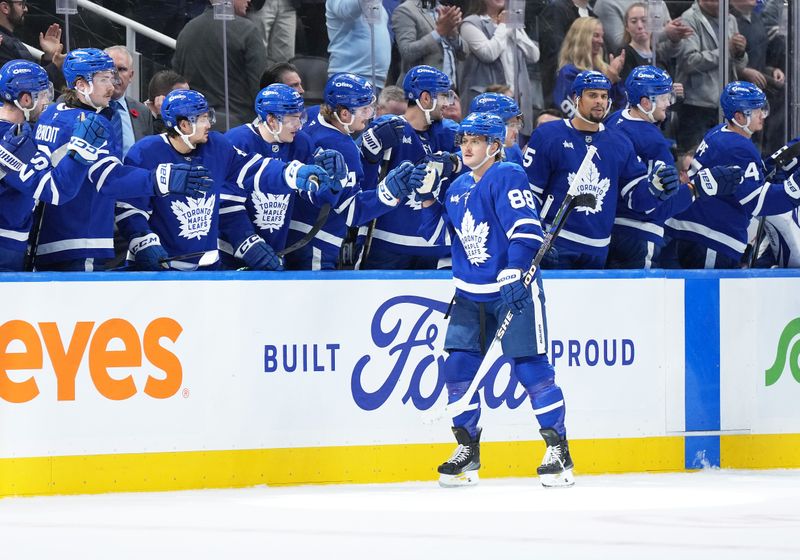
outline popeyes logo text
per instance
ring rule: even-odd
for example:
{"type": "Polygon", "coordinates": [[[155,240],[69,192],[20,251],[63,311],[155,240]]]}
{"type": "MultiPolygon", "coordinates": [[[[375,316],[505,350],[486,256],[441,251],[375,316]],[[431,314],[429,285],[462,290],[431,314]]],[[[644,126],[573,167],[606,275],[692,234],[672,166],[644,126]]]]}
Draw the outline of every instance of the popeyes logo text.
{"type": "Polygon", "coordinates": [[[150,322],[141,333],[129,321],[119,318],[112,318],[100,323],[92,321],[80,321],[71,326],[49,322],[30,323],[22,320],[11,320],[0,325],[0,399],[13,403],[25,403],[40,395],[39,381],[50,375],[56,377],[57,401],[74,401],[76,396],[76,379],[82,363],[87,362],[90,376],[96,390],[104,397],[111,400],[124,400],[136,395],[139,390],[152,398],[165,399],[175,395],[180,388],[183,378],[182,365],[177,356],[163,345],[164,339],[175,343],[184,329],[175,319],[160,317],[150,322]],[[146,382],[138,389],[131,373],[131,368],[142,368],[147,374],[146,382]],[[53,367],[45,367],[45,353],[53,367]],[[117,368],[112,376],[109,368],[117,368]]]}

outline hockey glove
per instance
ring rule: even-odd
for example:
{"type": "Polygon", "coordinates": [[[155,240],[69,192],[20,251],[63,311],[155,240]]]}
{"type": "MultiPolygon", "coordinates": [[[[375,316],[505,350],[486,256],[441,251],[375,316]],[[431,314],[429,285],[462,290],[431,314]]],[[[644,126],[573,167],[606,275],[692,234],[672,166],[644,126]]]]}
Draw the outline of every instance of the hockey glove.
{"type": "Polygon", "coordinates": [[[384,180],[379,183],[377,190],[378,199],[384,204],[391,207],[397,206],[402,198],[408,196],[413,192],[422,187],[426,174],[426,166],[423,164],[416,166],[407,161],[403,161],[400,165],[389,172],[384,180]]]}
{"type": "Polygon", "coordinates": [[[79,120],[75,122],[72,135],[67,146],[67,154],[78,162],[84,165],[91,165],[98,160],[100,153],[100,149],[106,144],[108,137],[108,132],[102,123],[100,116],[95,113],[86,114],[79,120]]]}
{"type": "Polygon", "coordinates": [[[740,167],[736,166],[714,166],[716,167],[703,169],[698,172],[693,181],[695,198],[700,199],[712,196],[728,196],[734,194],[738,185],[743,181],[743,173],[740,167]]]}
{"type": "Polygon", "coordinates": [[[157,234],[152,233],[135,236],[131,241],[129,245],[129,252],[134,257],[133,269],[143,271],[160,271],[168,268],[167,264],[160,261],[169,257],[167,253],[160,244],[160,240],[157,234]]]}
{"type": "Polygon", "coordinates": [[[523,279],[524,272],[520,269],[504,269],[497,275],[497,281],[499,284],[500,294],[503,300],[513,314],[517,315],[521,314],[524,310],[532,301],[529,289],[524,286],[523,279]]]}
{"type": "Polygon", "coordinates": [[[425,173],[422,183],[418,188],[415,188],[416,199],[420,202],[435,199],[435,194],[438,190],[440,185],[443,172],[443,164],[435,160],[431,160],[426,163],[418,164],[424,169],[425,173]]]}
{"type": "Polygon", "coordinates": [[[31,127],[25,122],[20,125],[13,125],[5,133],[0,141],[0,170],[4,176],[7,172],[19,172],[34,156],[37,150],[37,146],[32,133],[31,127]]]}
{"type": "Polygon", "coordinates": [[[384,116],[375,120],[370,128],[365,131],[362,136],[362,153],[367,161],[373,164],[378,162],[381,158],[383,151],[397,146],[402,142],[405,125],[405,121],[397,116],[384,116]]]}
{"type": "Polygon", "coordinates": [[[283,270],[283,265],[281,260],[270,245],[269,245],[259,236],[255,234],[244,241],[235,252],[235,256],[243,260],[248,267],[253,270],[263,270],[270,271],[283,270]]]}
{"type": "Polygon", "coordinates": [[[314,157],[314,161],[315,165],[322,167],[333,180],[332,190],[336,191],[340,190],[347,176],[348,170],[343,156],[339,151],[327,149],[325,150],[318,150],[314,157]]]}
{"type": "Polygon", "coordinates": [[[666,200],[677,193],[680,187],[679,175],[677,169],[673,166],[664,165],[659,167],[652,172],[648,178],[649,182],[648,186],[652,194],[662,201],[666,200]]]}
{"type": "Polygon", "coordinates": [[[442,177],[452,179],[454,175],[459,173],[462,168],[462,164],[461,160],[457,154],[443,151],[432,154],[426,155],[426,161],[434,161],[442,164],[442,177]]]}
{"type": "Polygon", "coordinates": [[[191,197],[202,197],[213,185],[213,180],[209,177],[206,168],[200,165],[178,164],[159,164],[156,169],[152,171],[156,194],[163,196],[170,194],[184,195],[191,197]]]}

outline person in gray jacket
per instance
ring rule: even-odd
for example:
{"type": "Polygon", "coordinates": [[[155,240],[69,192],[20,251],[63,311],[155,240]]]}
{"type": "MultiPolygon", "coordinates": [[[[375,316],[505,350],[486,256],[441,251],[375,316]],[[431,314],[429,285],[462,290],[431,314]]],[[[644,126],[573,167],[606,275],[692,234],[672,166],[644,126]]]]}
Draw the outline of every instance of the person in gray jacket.
{"type": "Polygon", "coordinates": [[[461,9],[455,5],[444,5],[436,0],[406,0],[394,10],[392,17],[392,25],[401,59],[401,72],[397,83],[402,84],[406,72],[416,65],[427,65],[442,69],[457,89],[457,65],[466,57],[466,47],[459,34],[462,17],[461,9]]]}
{"type": "MultiPolygon", "coordinates": [[[[723,85],[718,74],[719,56],[718,29],[718,0],[697,0],[694,4],[682,14],[681,18],[684,24],[692,29],[693,33],[681,41],[681,48],[678,55],[676,82],[684,83],[685,101],[678,109],[679,125],[675,135],[679,151],[687,151],[698,144],[708,130],[719,123],[719,96],[723,85]]],[[[737,72],[747,67],[746,40],[738,31],[736,18],[728,13],[728,24],[729,36],[725,47],[730,49],[731,58],[730,81],[737,80],[737,72]]]]}

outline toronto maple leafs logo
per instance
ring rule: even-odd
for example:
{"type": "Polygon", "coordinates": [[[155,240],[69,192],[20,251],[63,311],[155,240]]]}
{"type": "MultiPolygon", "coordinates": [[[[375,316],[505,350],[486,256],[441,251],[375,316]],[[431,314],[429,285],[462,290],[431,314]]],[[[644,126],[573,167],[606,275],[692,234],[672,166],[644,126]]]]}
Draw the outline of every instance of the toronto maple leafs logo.
{"type": "Polygon", "coordinates": [[[185,202],[180,200],[176,200],[171,203],[171,209],[180,223],[180,229],[179,236],[188,239],[199,239],[207,235],[210,230],[215,207],[215,194],[207,198],[195,198],[187,197],[185,202]]]}
{"type": "MultiPolygon", "coordinates": [[[[610,178],[604,178],[601,180],[599,171],[595,164],[591,163],[589,167],[587,177],[579,183],[576,187],[578,194],[590,193],[596,197],[596,204],[594,208],[584,207],[575,208],[577,212],[583,212],[588,215],[590,213],[594,214],[602,211],[603,202],[606,194],[610,187],[610,178]]],[[[569,173],[567,180],[570,185],[574,178],[576,173],[569,173]]]]}
{"type": "Polygon", "coordinates": [[[264,193],[259,190],[254,190],[251,197],[255,210],[254,224],[261,230],[267,230],[271,232],[278,230],[283,226],[290,200],[291,194],[280,195],[276,195],[269,193],[264,193]]]}
{"type": "Polygon", "coordinates": [[[491,256],[486,250],[486,245],[489,233],[489,226],[487,222],[482,222],[476,225],[474,218],[470,211],[466,209],[461,225],[461,229],[455,229],[463,246],[468,260],[473,265],[479,265],[487,261],[491,256]]]}

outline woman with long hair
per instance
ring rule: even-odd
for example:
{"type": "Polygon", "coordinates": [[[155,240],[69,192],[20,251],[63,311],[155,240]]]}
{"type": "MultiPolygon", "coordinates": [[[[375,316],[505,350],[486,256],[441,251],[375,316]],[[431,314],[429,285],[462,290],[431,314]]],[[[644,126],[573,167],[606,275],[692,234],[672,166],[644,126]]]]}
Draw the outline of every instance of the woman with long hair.
{"type": "Polygon", "coordinates": [[[469,106],[476,95],[484,93],[488,84],[505,83],[513,89],[513,95],[522,109],[524,117],[523,135],[530,135],[533,107],[533,90],[527,69],[527,63],[539,61],[539,49],[537,44],[529,38],[524,29],[520,27],[511,28],[508,24],[508,14],[505,9],[506,0],[473,0],[462,23],[460,32],[463,40],[468,44],[469,52],[461,70],[460,89],[463,106],[469,106]]]}
{"type": "Polygon", "coordinates": [[[580,17],[575,20],[566,35],[559,56],[559,68],[553,97],[554,105],[570,118],[576,113],[571,98],[570,89],[576,76],[582,71],[591,70],[599,71],[609,79],[613,86],[609,94],[616,108],[624,107],[626,100],[624,89],[624,83],[620,78],[620,73],[625,61],[625,52],[623,51],[617,56],[609,55],[609,63],[605,61],[603,26],[599,19],[592,17],[580,17]]]}

